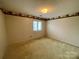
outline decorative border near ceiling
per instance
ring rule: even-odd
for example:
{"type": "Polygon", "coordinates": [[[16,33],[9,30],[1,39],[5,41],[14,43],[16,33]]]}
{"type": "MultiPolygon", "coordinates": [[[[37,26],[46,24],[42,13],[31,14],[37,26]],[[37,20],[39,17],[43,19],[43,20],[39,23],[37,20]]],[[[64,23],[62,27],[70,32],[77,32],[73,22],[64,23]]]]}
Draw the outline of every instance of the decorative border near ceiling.
{"type": "Polygon", "coordinates": [[[71,17],[79,16],[79,12],[76,12],[72,14],[67,14],[63,16],[59,16],[50,18],[50,20],[54,20],[59,19],[71,17]]]}
{"type": "Polygon", "coordinates": [[[72,17],[79,16],[79,12],[76,12],[72,14],[68,14],[61,16],[54,17],[50,18],[44,18],[40,16],[40,17],[27,14],[20,13],[14,12],[1,8],[0,8],[4,14],[16,16],[25,17],[35,19],[48,21],[49,20],[53,20],[65,18],[72,17]]]}
{"type": "Polygon", "coordinates": [[[25,17],[34,19],[43,20],[49,20],[46,18],[40,17],[27,14],[20,13],[16,12],[14,12],[1,8],[0,8],[4,14],[16,16],[25,17]]]}

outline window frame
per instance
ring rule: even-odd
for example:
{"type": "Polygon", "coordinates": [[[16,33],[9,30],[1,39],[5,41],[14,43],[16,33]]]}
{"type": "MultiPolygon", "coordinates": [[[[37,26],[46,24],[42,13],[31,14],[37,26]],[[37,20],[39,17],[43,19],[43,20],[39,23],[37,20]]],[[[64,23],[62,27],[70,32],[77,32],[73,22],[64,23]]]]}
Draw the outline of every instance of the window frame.
{"type": "Polygon", "coordinates": [[[33,20],[32,25],[32,29],[34,32],[38,32],[42,31],[43,26],[42,25],[42,21],[38,20],[33,20]],[[34,21],[38,22],[37,23],[37,30],[34,30],[34,21]],[[39,31],[38,27],[39,28],[38,26],[40,21],[41,25],[41,29],[39,31]]]}

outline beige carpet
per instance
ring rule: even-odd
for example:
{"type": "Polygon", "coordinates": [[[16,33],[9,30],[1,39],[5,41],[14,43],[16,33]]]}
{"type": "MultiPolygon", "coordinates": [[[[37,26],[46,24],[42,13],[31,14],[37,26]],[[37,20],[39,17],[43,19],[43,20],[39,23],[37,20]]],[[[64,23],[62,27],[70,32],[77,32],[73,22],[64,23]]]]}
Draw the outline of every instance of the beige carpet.
{"type": "Polygon", "coordinates": [[[8,46],[8,48],[4,57],[4,59],[79,59],[78,57],[79,55],[79,48],[66,44],[58,41],[46,38],[40,38],[42,39],[33,40],[23,44],[21,43],[15,44],[8,46]]]}

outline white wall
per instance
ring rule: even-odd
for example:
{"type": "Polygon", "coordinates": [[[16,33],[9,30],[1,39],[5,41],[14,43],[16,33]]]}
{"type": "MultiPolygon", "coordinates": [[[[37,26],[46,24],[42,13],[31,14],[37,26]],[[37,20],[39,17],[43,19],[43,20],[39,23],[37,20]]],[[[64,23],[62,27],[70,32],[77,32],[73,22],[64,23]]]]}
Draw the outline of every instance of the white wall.
{"type": "Polygon", "coordinates": [[[1,11],[0,9],[0,59],[2,59],[4,54],[4,52],[6,45],[5,47],[6,41],[6,36],[5,25],[4,20],[4,16],[1,11]]]}
{"type": "Polygon", "coordinates": [[[79,16],[76,17],[66,18],[63,19],[53,20],[47,22],[47,29],[48,37],[55,38],[53,39],[59,40],[64,42],[69,43],[71,44],[79,47],[79,16]]]}
{"type": "MultiPolygon", "coordinates": [[[[79,47],[79,16],[75,17],[73,17],[60,19],[47,21],[47,29],[48,37],[54,38],[54,39],[62,41],[68,43],[72,44],[79,47]]],[[[64,0],[62,4],[62,2],[59,4],[56,5],[58,6],[54,13],[55,14],[51,16],[53,17],[54,16],[62,16],[66,14],[73,14],[74,12],[78,12],[79,10],[79,2],[78,4],[79,0],[66,0],[65,2],[64,0]]]]}
{"type": "Polygon", "coordinates": [[[34,32],[32,28],[32,22],[34,19],[23,17],[13,16],[9,15],[5,15],[6,21],[6,25],[8,36],[8,43],[11,44],[15,43],[19,42],[17,43],[24,41],[26,41],[32,39],[39,38],[45,36],[45,21],[42,21],[43,26],[43,30],[40,32],[34,32]]]}

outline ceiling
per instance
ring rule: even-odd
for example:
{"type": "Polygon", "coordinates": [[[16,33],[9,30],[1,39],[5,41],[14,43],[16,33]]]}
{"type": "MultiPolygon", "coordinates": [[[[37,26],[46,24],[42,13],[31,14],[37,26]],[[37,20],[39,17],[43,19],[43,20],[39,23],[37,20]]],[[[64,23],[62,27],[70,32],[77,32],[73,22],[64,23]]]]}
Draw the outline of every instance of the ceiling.
{"type": "Polygon", "coordinates": [[[79,0],[0,0],[0,8],[4,8],[11,11],[22,12],[20,13],[30,14],[36,16],[38,16],[43,15],[40,17],[49,18],[59,16],[66,14],[67,14],[79,11],[79,7],[78,4],[79,0]],[[48,9],[48,13],[44,14],[43,14],[39,11],[44,8],[47,8],[48,9]]]}

